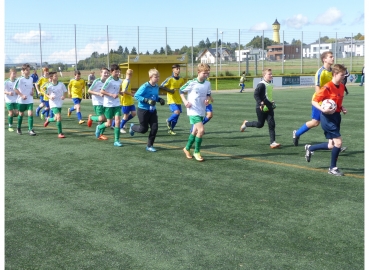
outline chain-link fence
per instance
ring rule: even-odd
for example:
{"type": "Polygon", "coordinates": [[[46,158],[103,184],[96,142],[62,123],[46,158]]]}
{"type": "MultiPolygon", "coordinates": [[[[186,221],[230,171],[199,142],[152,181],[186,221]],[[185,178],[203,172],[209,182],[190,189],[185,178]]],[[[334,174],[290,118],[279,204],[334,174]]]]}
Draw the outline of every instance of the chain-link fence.
{"type": "Polygon", "coordinates": [[[126,62],[128,54],[179,54],[187,54],[189,60],[188,67],[188,75],[193,76],[197,63],[206,61],[212,66],[212,75],[217,77],[224,76],[239,76],[245,69],[250,76],[258,76],[265,67],[273,67],[273,73],[280,74],[313,74],[322,64],[318,56],[322,52],[330,49],[334,54],[336,63],[344,64],[351,72],[360,72],[364,62],[364,40],[358,40],[354,38],[355,33],[279,31],[281,53],[279,58],[272,55],[273,51],[269,46],[273,44],[273,31],[252,31],[243,29],[195,28],[189,28],[130,26],[90,25],[66,25],[44,24],[5,23],[5,69],[27,63],[39,68],[46,65],[57,71],[98,69],[104,66],[109,67],[113,62],[118,64],[126,62]],[[207,50],[215,52],[205,59],[202,53],[207,50]],[[295,51],[293,55],[286,54],[291,48],[295,51]],[[247,55],[242,58],[242,53],[247,55]]]}

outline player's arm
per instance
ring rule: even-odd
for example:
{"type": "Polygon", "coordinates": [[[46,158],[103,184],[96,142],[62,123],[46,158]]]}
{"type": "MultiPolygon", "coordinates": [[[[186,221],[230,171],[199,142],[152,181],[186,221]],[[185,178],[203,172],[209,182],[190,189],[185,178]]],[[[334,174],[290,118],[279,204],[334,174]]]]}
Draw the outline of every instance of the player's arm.
{"type": "Polygon", "coordinates": [[[322,112],[326,114],[332,114],[335,112],[335,108],[333,109],[323,109],[322,105],[321,107],[321,102],[327,98],[328,96],[329,98],[329,92],[328,94],[329,89],[325,86],[324,86],[317,92],[312,101],[312,105],[316,108],[322,112]]]}
{"type": "Polygon", "coordinates": [[[175,91],[175,89],[170,89],[166,87],[163,86],[159,86],[159,90],[160,89],[173,94],[175,91]]]}
{"type": "Polygon", "coordinates": [[[259,83],[255,89],[254,92],[254,98],[257,103],[259,106],[261,110],[263,110],[264,104],[264,100],[263,97],[265,96],[261,94],[264,93],[265,93],[266,89],[264,88],[266,88],[264,83],[259,83]]]}

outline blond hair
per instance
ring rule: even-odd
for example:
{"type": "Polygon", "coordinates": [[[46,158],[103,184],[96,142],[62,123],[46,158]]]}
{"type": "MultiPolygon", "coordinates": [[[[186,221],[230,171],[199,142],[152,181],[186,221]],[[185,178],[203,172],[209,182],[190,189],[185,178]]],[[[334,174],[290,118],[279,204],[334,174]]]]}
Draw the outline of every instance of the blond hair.
{"type": "Polygon", "coordinates": [[[10,72],[15,72],[16,73],[17,72],[16,68],[10,68],[9,72],[12,73],[10,72]]]}
{"type": "Polygon", "coordinates": [[[346,67],[343,65],[339,64],[335,64],[334,66],[333,64],[332,70],[332,74],[345,73],[346,71],[346,67]]]}
{"type": "Polygon", "coordinates": [[[131,69],[127,69],[126,74],[133,74],[133,70],[131,69]]]}
{"type": "Polygon", "coordinates": [[[200,72],[206,71],[210,71],[210,66],[208,64],[204,63],[199,63],[197,67],[197,71],[200,72]]]}
{"type": "Polygon", "coordinates": [[[155,68],[151,69],[150,69],[148,73],[149,73],[149,74],[150,79],[153,75],[160,76],[159,71],[155,68]]]}
{"type": "Polygon", "coordinates": [[[265,68],[262,72],[262,73],[264,77],[267,72],[271,72],[273,70],[270,68],[265,68]]]}

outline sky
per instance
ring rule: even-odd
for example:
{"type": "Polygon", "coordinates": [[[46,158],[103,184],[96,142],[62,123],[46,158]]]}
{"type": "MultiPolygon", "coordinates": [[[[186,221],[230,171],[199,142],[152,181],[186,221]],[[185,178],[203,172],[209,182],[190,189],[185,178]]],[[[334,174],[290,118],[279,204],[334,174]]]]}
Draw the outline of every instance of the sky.
{"type": "Polygon", "coordinates": [[[259,5],[255,0],[251,6],[248,1],[231,0],[225,1],[198,1],[190,0],[183,2],[156,1],[138,0],[129,2],[118,0],[107,1],[105,6],[103,1],[67,0],[56,2],[56,8],[52,7],[49,12],[44,12],[44,7],[50,5],[50,1],[40,0],[36,1],[24,8],[19,8],[19,1],[4,0],[5,43],[5,63],[40,62],[39,33],[39,24],[41,24],[43,61],[70,63],[75,62],[74,25],[78,28],[77,61],[87,58],[95,51],[105,53],[111,49],[117,50],[119,45],[126,47],[130,50],[134,47],[138,48],[143,53],[152,53],[156,49],[170,45],[172,49],[179,49],[184,45],[191,46],[191,27],[195,32],[193,44],[197,45],[199,41],[209,38],[211,42],[221,38],[225,42],[238,42],[238,29],[250,35],[242,34],[243,39],[239,42],[246,45],[254,36],[262,34],[263,29],[272,35],[272,25],[277,18],[281,26],[280,31],[286,33],[286,41],[290,43],[293,38],[297,39],[301,36],[300,32],[304,31],[304,43],[311,43],[318,39],[320,31],[325,36],[334,37],[335,32],[342,32],[342,36],[350,36],[359,33],[364,34],[364,0],[351,5],[347,0],[325,1],[312,0],[298,5],[301,7],[291,7],[291,0],[282,0],[277,6],[275,1],[268,0],[259,5]],[[106,40],[106,29],[109,25],[109,45],[106,40]],[[137,28],[140,28],[139,33],[136,38],[137,28]],[[164,32],[167,26],[168,33],[164,32]]]}

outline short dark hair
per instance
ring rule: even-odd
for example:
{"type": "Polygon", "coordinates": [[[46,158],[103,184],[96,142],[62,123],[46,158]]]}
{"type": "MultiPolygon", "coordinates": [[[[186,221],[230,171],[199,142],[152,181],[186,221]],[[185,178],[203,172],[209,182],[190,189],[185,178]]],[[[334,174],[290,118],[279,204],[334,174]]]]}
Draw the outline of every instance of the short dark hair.
{"type": "Polygon", "coordinates": [[[180,65],[178,64],[173,64],[172,66],[172,70],[174,68],[180,68],[180,65]]]}
{"type": "Polygon", "coordinates": [[[58,72],[49,72],[49,76],[52,77],[53,75],[57,73],[58,72]]]}
{"type": "Polygon", "coordinates": [[[30,65],[27,63],[22,65],[22,69],[23,71],[27,69],[28,68],[30,68],[30,65]]]}
{"type": "Polygon", "coordinates": [[[112,64],[110,68],[110,70],[111,72],[116,70],[120,70],[119,66],[116,64],[112,64]]]}
{"type": "Polygon", "coordinates": [[[81,75],[81,72],[78,70],[77,69],[74,73],[74,75],[81,75]]]}

